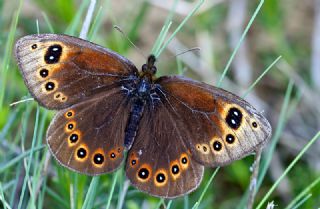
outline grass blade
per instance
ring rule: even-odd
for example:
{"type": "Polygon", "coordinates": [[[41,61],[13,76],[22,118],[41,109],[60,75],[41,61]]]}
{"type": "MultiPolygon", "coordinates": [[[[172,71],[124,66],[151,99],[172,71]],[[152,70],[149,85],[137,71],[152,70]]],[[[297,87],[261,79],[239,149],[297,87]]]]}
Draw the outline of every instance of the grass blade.
{"type": "Polygon", "coordinates": [[[235,48],[232,53],[231,57],[229,59],[221,76],[217,86],[220,87],[225,76],[230,67],[231,64],[234,58],[242,43],[248,32],[251,27],[252,24],[260,10],[264,3],[264,0],[261,0],[255,11],[250,20],[241,36],[241,37],[235,48]]]}
{"type": "Polygon", "coordinates": [[[271,194],[279,184],[281,181],[287,174],[295,165],[298,161],[311,146],[312,145],[320,138],[320,130],[310,141],[301,151],[290,164],[285,170],[283,173],[272,186],[270,189],[259,204],[256,209],[258,209],[262,208],[262,207],[270,196],[271,194]]]}

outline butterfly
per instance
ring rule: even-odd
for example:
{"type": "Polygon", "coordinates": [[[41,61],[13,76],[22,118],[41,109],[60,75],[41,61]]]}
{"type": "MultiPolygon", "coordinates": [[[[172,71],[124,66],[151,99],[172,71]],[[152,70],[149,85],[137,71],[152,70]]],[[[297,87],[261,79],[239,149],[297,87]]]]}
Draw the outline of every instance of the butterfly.
{"type": "Polygon", "coordinates": [[[49,34],[27,35],[16,42],[15,55],[26,85],[32,95],[43,107],[57,111],[47,131],[46,139],[49,149],[58,162],[71,170],[88,175],[98,175],[115,171],[124,161],[126,175],[133,186],[151,195],[166,198],[174,198],[189,193],[198,187],[203,177],[204,167],[223,166],[248,155],[267,142],[271,134],[271,127],[266,118],[247,102],[239,97],[225,90],[181,76],[164,76],[157,78],[155,75],[157,71],[155,56],[151,55],[139,71],[133,63],[124,57],[110,50],[85,40],[65,35],[49,34]]]}

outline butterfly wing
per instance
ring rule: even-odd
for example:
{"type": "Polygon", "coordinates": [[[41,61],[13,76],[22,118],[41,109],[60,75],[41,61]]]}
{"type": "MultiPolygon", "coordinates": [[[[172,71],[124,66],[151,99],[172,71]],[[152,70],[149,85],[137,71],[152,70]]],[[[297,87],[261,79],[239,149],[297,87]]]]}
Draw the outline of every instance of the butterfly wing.
{"type": "Polygon", "coordinates": [[[110,89],[122,82],[136,76],[138,72],[135,66],[128,60],[120,55],[102,47],[84,40],[66,35],[48,34],[42,34],[38,35],[32,35],[26,36],[17,41],[15,49],[16,58],[18,61],[19,68],[23,75],[26,84],[33,97],[41,104],[47,108],[52,109],[62,109],[68,107],[93,95],[110,89]]]}
{"type": "Polygon", "coordinates": [[[248,102],[233,94],[222,89],[186,78],[178,76],[166,76],[158,79],[156,82],[159,86],[158,93],[163,101],[164,99],[168,110],[176,119],[176,123],[178,127],[187,146],[190,150],[193,159],[203,165],[214,167],[224,165],[241,158],[253,152],[257,147],[261,146],[270,138],[271,132],[271,127],[269,123],[263,115],[255,110],[248,102]]]}
{"type": "Polygon", "coordinates": [[[127,121],[130,110],[130,106],[126,103],[126,95],[118,89],[114,89],[107,92],[80,103],[75,104],[64,110],[60,110],[55,116],[50,125],[47,132],[47,141],[50,150],[54,157],[63,165],[75,171],[89,175],[95,175],[113,171],[120,165],[124,157],[124,134],[127,121]]]}
{"type": "Polygon", "coordinates": [[[146,106],[139,124],[139,128],[133,144],[128,154],[126,165],[126,174],[132,184],[139,189],[152,195],[167,198],[172,198],[183,195],[192,191],[197,188],[201,181],[203,174],[204,167],[192,159],[191,155],[184,137],[184,134],[176,122],[177,118],[169,112],[165,104],[158,100],[157,104],[146,106]]]}

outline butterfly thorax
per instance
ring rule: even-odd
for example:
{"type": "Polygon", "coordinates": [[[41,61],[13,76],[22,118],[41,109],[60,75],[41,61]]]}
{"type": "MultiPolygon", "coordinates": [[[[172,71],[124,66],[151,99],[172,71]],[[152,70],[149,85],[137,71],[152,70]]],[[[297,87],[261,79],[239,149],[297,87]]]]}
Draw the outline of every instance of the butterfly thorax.
{"type": "Polygon", "coordinates": [[[134,84],[126,89],[131,106],[131,110],[127,124],[125,134],[125,146],[128,150],[132,146],[139,124],[141,118],[144,110],[145,106],[149,104],[154,103],[155,95],[155,87],[153,83],[154,77],[157,70],[156,66],[154,65],[156,60],[154,55],[150,55],[147,60],[147,63],[142,66],[142,70],[138,78],[134,84]]]}

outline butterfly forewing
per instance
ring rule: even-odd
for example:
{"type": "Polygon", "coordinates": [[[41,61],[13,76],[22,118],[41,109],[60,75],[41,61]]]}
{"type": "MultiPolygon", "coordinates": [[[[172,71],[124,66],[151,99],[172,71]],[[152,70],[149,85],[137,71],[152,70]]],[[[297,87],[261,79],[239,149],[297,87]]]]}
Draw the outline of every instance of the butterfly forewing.
{"type": "Polygon", "coordinates": [[[169,112],[164,104],[160,101],[151,106],[147,106],[142,116],[134,143],[128,154],[126,165],[126,174],[132,184],[139,189],[155,196],[168,198],[172,198],[186,194],[197,188],[201,181],[203,174],[203,166],[194,161],[192,158],[185,140],[185,133],[180,129],[176,123],[177,118],[169,112]]]}
{"type": "Polygon", "coordinates": [[[47,141],[50,149],[55,158],[63,165],[73,170],[90,175],[95,175],[109,172],[118,167],[123,160],[124,156],[124,134],[127,121],[130,110],[130,107],[126,101],[125,94],[117,89],[101,95],[98,95],[89,100],[74,105],[64,110],[58,112],[50,124],[47,134],[47,141]]]}
{"type": "Polygon", "coordinates": [[[94,95],[120,86],[121,82],[128,80],[137,75],[137,69],[130,61],[119,55],[102,47],[84,40],[65,35],[47,34],[34,35],[26,36],[17,41],[15,51],[19,66],[24,78],[26,84],[34,98],[42,105],[50,109],[62,109],[89,98],[94,95]]]}
{"type": "Polygon", "coordinates": [[[241,158],[255,151],[257,147],[262,145],[270,138],[271,128],[267,120],[250,105],[245,101],[237,96],[221,89],[199,82],[179,76],[166,76],[158,79],[156,83],[160,85],[158,92],[171,114],[175,118],[180,131],[185,133],[184,139],[194,158],[201,164],[213,167],[227,164],[233,161],[241,158]]]}

